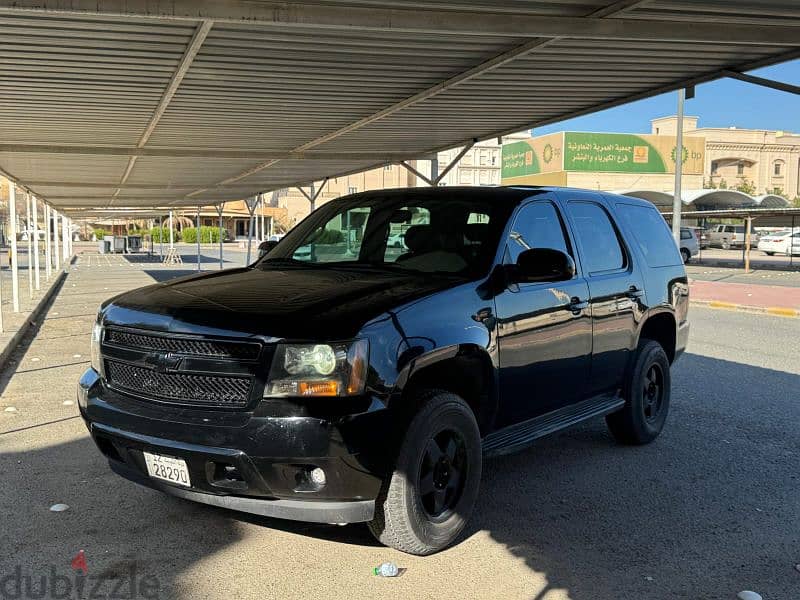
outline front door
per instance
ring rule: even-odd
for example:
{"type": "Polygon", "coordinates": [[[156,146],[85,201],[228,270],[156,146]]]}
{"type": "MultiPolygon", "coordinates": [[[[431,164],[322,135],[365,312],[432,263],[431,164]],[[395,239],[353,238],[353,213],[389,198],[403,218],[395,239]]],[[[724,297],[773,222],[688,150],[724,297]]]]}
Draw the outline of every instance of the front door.
{"type": "MultiPolygon", "coordinates": [[[[590,293],[585,279],[580,273],[569,282],[513,284],[496,297],[496,309],[498,320],[498,349],[500,368],[500,407],[497,426],[501,427],[522,421],[550,411],[583,398],[587,387],[592,345],[592,331],[588,300],[590,293]]],[[[555,201],[537,199],[521,207],[514,221],[506,246],[505,262],[512,265],[521,252],[529,248],[554,248],[576,258],[563,220],[555,201]]]]}

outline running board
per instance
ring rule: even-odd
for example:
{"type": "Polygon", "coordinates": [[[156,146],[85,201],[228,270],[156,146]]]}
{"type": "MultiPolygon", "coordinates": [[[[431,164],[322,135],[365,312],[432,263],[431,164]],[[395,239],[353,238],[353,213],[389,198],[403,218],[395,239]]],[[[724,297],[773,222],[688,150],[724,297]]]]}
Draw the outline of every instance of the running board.
{"type": "Polygon", "coordinates": [[[490,457],[512,453],[530,446],[537,439],[595,417],[607,415],[623,407],[626,401],[617,395],[602,395],[570,405],[517,424],[509,426],[488,435],[483,439],[482,446],[484,456],[490,457]]]}

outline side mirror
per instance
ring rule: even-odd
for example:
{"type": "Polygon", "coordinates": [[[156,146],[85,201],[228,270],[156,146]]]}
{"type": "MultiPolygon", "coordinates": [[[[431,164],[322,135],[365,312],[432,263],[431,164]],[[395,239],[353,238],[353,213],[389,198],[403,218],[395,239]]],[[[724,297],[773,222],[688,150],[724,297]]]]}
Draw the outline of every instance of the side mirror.
{"type": "Polygon", "coordinates": [[[569,280],[575,276],[576,270],[575,264],[572,258],[559,250],[547,248],[536,248],[523,251],[518,257],[516,264],[512,266],[510,274],[511,282],[516,283],[549,282],[555,282],[569,280]]]}
{"type": "Polygon", "coordinates": [[[277,241],[268,240],[261,242],[258,248],[258,258],[261,258],[272,250],[278,243],[277,241]]]}

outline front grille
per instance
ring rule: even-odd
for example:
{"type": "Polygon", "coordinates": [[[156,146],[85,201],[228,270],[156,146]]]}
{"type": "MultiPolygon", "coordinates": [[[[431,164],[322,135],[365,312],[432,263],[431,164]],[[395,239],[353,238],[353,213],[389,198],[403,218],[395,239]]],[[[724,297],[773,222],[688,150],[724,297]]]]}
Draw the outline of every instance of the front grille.
{"type": "Polygon", "coordinates": [[[111,345],[139,350],[144,349],[200,356],[253,360],[258,358],[260,347],[259,343],[245,342],[236,342],[200,339],[192,339],[176,337],[168,337],[114,329],[108,329],[105,333],[104,343],[111,345]]]}
{"type": "Polygon", "coordinates": [[[252,379],[248,377],[216,376],[175,373],[162,373],[155,370],[106,359],[106,377],[110,386],[135,395],[171,403],[222,408],[244,408],[249,402],[252,379]]]}

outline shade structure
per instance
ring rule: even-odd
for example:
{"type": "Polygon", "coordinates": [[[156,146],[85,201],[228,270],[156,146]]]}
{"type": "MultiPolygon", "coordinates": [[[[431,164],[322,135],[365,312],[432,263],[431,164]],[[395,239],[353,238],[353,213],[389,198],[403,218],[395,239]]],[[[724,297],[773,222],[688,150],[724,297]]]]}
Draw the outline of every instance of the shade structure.
{"type": "Polygon", "coordinates": [[[0,62],[0,170],[58,209],[190,206],[236,199],[402,160],[429,157],[436,151],[558,121],[652,95],[800,56],[800,5],[794,0],[713,0],[693,3],[682,0],[522,0],[500,3],[477,0],[321,1],[311,4],[249,0],[174,0],[168,3],[139,0],[0,0],[0,62]]]}

